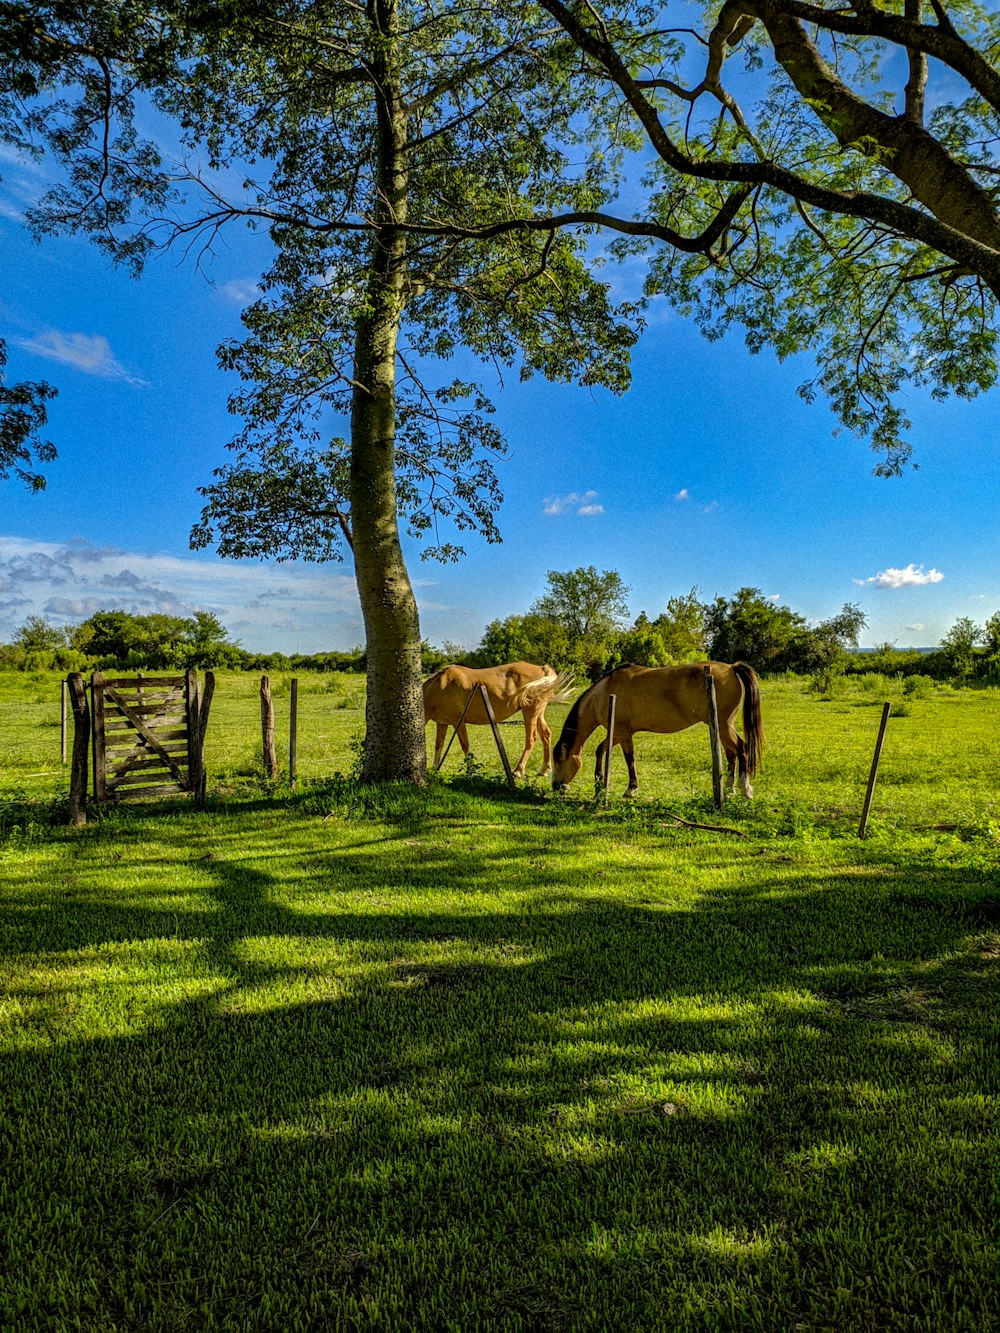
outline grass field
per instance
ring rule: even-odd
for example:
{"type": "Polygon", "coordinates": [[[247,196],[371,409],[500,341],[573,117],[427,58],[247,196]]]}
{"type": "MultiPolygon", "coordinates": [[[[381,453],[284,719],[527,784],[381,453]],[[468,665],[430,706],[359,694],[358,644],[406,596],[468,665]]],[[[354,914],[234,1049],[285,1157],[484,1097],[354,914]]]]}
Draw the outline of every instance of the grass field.
{"type": "Polygon", "coordinates": [[[485,776],[463,776],[457,755],[426,793],[361,790],[328,774],[349,772],[363,716],[357,680],[301,678],[299,789],[259,782],[255,681],[221,678],[209,738],[209,802],[200,814],[178,803],[111,810],[76,832],[50,822],[60,788],[58,682],[53,677],[0,679],[5,741],[0,790],[3,917],[0,1061],[0,1328],[15,1330],[832,1330],[983,1330],[996,1326],[995,1184],[1000,845],[999,692],[941,690],[895,702],[867,841],[855,836],[884,691],[878,682],[823,702],[797,682],[764,683],[768,760],[754,801],[711,811],[705,729],[637,742],[641,799],[595,806],[587,769],[564,801],[536,782],[508,795],[486,742],[477,747],[485,776]],[[670,816],[733,826],[728,836],[678,826],[670,816]]]}

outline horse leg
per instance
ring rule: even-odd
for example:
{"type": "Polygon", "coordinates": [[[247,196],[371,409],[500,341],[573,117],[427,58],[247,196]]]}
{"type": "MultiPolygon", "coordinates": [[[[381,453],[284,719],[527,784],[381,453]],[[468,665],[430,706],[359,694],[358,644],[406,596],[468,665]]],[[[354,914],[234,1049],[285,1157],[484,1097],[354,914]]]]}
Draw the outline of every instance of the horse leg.
{"type": "Polygon", "coordinates": [[[729,793],[733,793],[735,789],[737,770],[738,767],[742,768],[742,753],[740,747],[741,743],[739,743],[736,751],[726,748],[727,773],[726,784],[726,789],[729,793]]]}
{"type": "Polygon", "coordinates": [[[468,733],[466,724],[463,722],[456,730],[456,734],[463,752],[466,762],[468,762],[470,755],[470,747],[468,733]]]}
{"type": "Polygon", "coordinates": [[[634,797],[638,788],[638,782],[635,765],[635,753],[631,737],[622,741],[622,748],[628,769],[629,779],[628,786],[624,794],[625,797],[634,797]]]}
{"type": "Polygon", "coordinates": [[[720,736],[726,753],[728,769],[727,788],[732,793],[735,789],[738,772],[740,791],[746,799],[753,799],[753,790],[747,774],[746,749],[743,738],[736,732],[731,720],[720,736]]]}
{"type": "Polygon", "coordinates": [[[749,800],[753,798],[753,788],[749,780],[747,769],[746,748],[744,740],[739,737],[738,750],[739,778],[741,791],[745,798],[749,800]]]}
{"type": "Polygon", "coordinates": [[[731,794],[735,789],[737,770],[741,776],[741,790],[745,767],[743,755],[743,744],[742,739],[734,727],[732,717],[720,719],[720,742],[725,753],[727,766],[726,788],[731,794]]]}
{"type": "Polygon", "coordinates": [[[609,738],[606,736],[599,744],[596,752],[595,769],[595,792],[599,792],[603,790],[604,757],[609,743],[609,738]]]}
{"type": "Polygon", "coordinates": [[[543,751],[543,766],[539,776],[547,776],[551,769],[551,730],[542,714],[538,716],[538,732],[542,739],[543,751]]]}
{"type": "Polygon", "coordinates": [[[448,728],[448,723],[436,722],[435,746],[433,766],[435,770],[438,768],[444,751],[448,728]]]}
{"type": "Polygon", "coordinates": [[[523,777],[527,764],[536,741],[536,733],[537,719],[535,715],[524,712],[525,744],[523,752],[513,774],[515,778],[523,777]]]}

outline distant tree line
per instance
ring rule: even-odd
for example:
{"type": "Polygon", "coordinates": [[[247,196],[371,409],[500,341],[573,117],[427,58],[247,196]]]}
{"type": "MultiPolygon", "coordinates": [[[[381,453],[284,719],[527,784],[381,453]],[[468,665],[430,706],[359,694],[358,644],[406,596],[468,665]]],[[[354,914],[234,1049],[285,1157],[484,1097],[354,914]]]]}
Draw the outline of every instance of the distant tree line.
{"type": "MultiPolygon", "coordinates": [[[[157,613],[136,615],[120,610],[98,611],[79,624],[65,627],[55,625],[39,615],[30,616],[7,644],[0,645],[0,669],[34,671],[52,669],[67,671],[119,670],[182,671],[190,667],[264,671],[301,670],[364,672],[366,664],[364,648],[315,654],[253,653],[234,640],[214,612],[196,611],[190,618],[157,613]]],[[[439,651],[434,659],[444,660],[439,651]]]]}
{"type": "Polygon", "coordinates": [[[1000,681],[1000,611],[980,627],[965,617],[955,623],[935,653],[898,649],[887,643],[870,652],[858,652],[859,637],[868,620],[858,604],[845,603],[838,615],[817,623],[764,595],[758,587],[743,587],[730,597],[699,600],[697,589],[669,599],[665,609],[653,618],[643,612],[630,624],[626,605],[629,591],[618,572],[585,567],[566,572],[549,571],[546,592],[524,612],[488,624],[479,647],[460,660],[474,666],[521,659],[542,662],[594,679],[618,662],[628,661],[648,667],[700,660],[747,661],[761,674],[793,673],[820,677],[867,672],[1000,681]]]}
{"type": "MultiPolygon", "coordinates": [[[[925,675],[937,679],[1000,682],[1000,610],[980,626],[967,617],[957,620],[934,652],[897,648],[889,642],[862,653],[857,646],[867,618],[858,605],[847,602],[838,614],[816,624],[752,587],[743,587],[730,597],[701,601],[696,590],[669,599],[664,610],[653,618],[643,612],[630,624],[627,605],[629,590],[619,573],[587,567],[547,574],[547,591],[524,612],[488,623],[479,646],[471,651],[446,640],[441,647],[421,643],[422,670],[426,676],[451,661],[480,667],[516,660],[538,661],[592,680],[620,661],[655,667],[705,659],[749,662],[761,675],[791,673],[826,679],[843,674],[925,675]]],[[[183,670],[190,667],[259,671],[365,672],[365,648],[314,653],[250,652],[233,639],[215,613],[199,610],[189,617],[101,610],[74,626],[58,627],[39,615],[30,616],[8,643],[0,645],[0,670],[183,670]]]]}

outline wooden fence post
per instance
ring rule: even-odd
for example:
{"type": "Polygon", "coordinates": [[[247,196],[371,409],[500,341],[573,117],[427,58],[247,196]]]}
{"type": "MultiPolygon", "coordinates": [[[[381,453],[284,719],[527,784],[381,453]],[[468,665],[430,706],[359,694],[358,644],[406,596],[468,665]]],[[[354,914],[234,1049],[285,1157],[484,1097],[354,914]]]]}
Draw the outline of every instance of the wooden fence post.
{"type": "Polygon", "coordinates": [[[866,792],[858,833],[860,839],[865,839],[867,826],[877,775],[886,729],[891,707],[891,703],[887,700],[884,705],[866,792]]]}
{"type": "Polygon", "coordinates": [[[707,714],[711,745],[713,798],[716,809],[723,810],[725,802],[723,779],[723,759],[719,731],[717,703],[714,678],[710,666],[706,666],[703,671],[705,688],[707,697],[707,714]]]}
{"type": "Polygon", "coordinates": [[[261,677],[260,692],[263,762],[265,776],[270,779],[278,777],[278,765],[275,744],[274,711],[268,674],[261,677]]]}
{"type": "Polygon", "coordinates": [[[61,683],[61,763],[65,765],[67,761],[67,751],[68,691],[68,680],[64,678],[61,683]]]}
{"type": "Polygon", "coordinates": [[[604,755],[602,781],[603,790],[606,796],[609,788],[611,771],[611,756],[612,752],[616,709],[616,695],[612,693],[609,697],[607,720],[607,734],[606,738],[607,748],[604,755]]]}
{"type": "Polygon", "coordinates": [[[297,716],[298,694],[298,678],[292,678],[290,685],[289,751],[289,783],[295,785],[297,778],[297,716]]]}
{"type": "Polygon", "coordinates": [[[188,776],[191,790],[198,802],[202,785],[201,770],[201,760],[202,752],[200,734],[201,703],[197,671],[193,668],[188,668],[185,673],[185,711],[187,734],[188,776]]]}
{"type": "Polygon", "coordinates": [[[94,799],[100,802],[106,800],[106,768],[104,678],[103,673],[96,671],[91,675],[91,734],[93,745],[93,791],[94,799]]]}
{"type": "Polygon", "coordinates": [[[213,671],[209,670],[205,672],[205,682],[204,689],[201,699],[198,719],[199,763],[200,786],[195,798],[200,806],[204,802],[206,786],[206,772],[204,760],[204,748],[211,703],[215,687],[215,677],[213,671]]]}
{"type": "Polygon", "coordinates": [[[477,693],[477,688],[473,687],[466,702],[458,722],[455,727],[442,755],[440,760],[434,766],[434,771],[439,771],[443,765],[457,733],[462,724],[477,693]]]}
{"type": "Polygon", "coordinates": [[[479,689],[505,773],[508,782],[511,787],[517,787],[500,734],[485,685],[479,685],[479,689]]]}
{"type": "Polygon", "coordinates": [[[74,733],[70,781],[69,822],[71,826],[80,827],[86,825],[86,802],[88,782],[88,764],[91,736],[91,718],[85,683],[81,674],[75,672],[70,674],[65,683],[71,701],[74,724],[74,733]]]}

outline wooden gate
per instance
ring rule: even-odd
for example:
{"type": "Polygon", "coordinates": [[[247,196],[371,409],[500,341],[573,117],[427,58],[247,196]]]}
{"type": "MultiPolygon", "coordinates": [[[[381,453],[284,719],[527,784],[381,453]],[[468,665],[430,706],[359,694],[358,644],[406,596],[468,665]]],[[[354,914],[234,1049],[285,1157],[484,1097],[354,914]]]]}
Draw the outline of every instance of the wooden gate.
{"type": "Polygon", "coordinates": [[[132,676],[107,679],[98,671],[92,677],[93,792],[97,802],[128,796],[190,792],[200,801],[204,794],[203,745],[214,681],[213,673],[206,672],[204,698],[200,697],[196,671],[190,670],[181,676],[145,676],[141,673],[132,676]]]}

